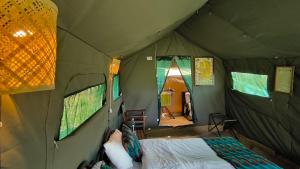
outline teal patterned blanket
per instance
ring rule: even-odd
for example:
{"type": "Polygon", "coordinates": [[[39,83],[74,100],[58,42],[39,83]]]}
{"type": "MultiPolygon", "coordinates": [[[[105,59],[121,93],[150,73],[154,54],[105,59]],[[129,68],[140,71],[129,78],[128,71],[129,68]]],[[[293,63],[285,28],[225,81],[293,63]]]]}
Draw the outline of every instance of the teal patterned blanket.
{"type": "Polygon", "coordinates": [[[204,138],[204,139],[209,146],[216,152],[218,156],[227,161],[233,166],[238,169],[280,169],[282,168],[278,166],[272,162],[268,160],[262,156],[255,153],[251,151],[234,138],[230,137],[217,137],[215,138],[204,138]]]}

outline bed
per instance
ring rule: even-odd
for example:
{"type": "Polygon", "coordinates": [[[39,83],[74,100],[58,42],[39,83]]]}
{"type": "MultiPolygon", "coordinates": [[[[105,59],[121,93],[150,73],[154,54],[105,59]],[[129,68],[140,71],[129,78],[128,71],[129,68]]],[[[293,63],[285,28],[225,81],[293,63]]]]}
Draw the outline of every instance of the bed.
{"type": "Polygon", "coordinates": [[[142,164],[142,168],[147,169],[160,169],[158,168],[171,169],[177,168],[184,169],[219,169],[224,168],[229,169],[233,169],[234,167],[226,161],[217,156],[217,155],[206,143],[202,138],[186,138],[184,139],[145,139],[140,141],[142,146],[143,151],[142,164]]]}
{"type": "Polygon", "coordinates": [[[282,169],[280,167],[263,157],[249,150],[237,140],[231,137],[216,137],[212,138],[190,138],[172,139],[168,138],[146,139],[140,140],[140,143],[143,150],[142,162],[133,162],[133,169],[186,169],[235,169],[233,168],[242,169],[256,168],[263,169],[282,169]]]}
{"type": "Polygon", "coordinates": [[[187,168],[192,169],[218,169],[222,168],[230,169],[234,168],[241,169],[247,169],[251,168],[258,169],[280,169],[282,168],[262,156],[251,151],[237,140],[231,137],[215,137],[211,138],[196,138],[174,139],[150,139],[140,140],[144,152],[141,165],[143,169],[156,169],[160,168],[173,169],[183,169],[187,168]]]}

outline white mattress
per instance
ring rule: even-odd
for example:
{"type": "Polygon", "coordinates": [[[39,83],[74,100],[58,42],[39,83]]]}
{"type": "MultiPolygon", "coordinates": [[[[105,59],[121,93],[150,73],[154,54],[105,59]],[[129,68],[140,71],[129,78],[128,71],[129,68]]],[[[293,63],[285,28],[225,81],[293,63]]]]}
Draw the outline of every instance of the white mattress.
{"type": "Polygon", "coordinates": [[[185,139],[148,139],[140,140],[144,153],[143,152],[142,165],[142,169],[234,169],[234,167],[224,160],[218,157],[214,151],[207,145],[203,139],[199,138],[187,138],[185,139]]]}

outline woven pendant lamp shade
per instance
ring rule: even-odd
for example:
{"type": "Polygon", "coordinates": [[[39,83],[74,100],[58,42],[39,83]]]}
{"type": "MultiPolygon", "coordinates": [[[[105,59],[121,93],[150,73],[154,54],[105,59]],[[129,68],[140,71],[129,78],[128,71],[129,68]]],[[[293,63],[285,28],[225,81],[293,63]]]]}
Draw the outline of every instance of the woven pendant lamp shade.
{"type": "Polygon", "coordinates": [[[49,90],[54,88],[56,61],[56,26],[58,9],[55,4],[50,0],[0,0],[0,94],[10,94],[43,90],[49,90]]]}

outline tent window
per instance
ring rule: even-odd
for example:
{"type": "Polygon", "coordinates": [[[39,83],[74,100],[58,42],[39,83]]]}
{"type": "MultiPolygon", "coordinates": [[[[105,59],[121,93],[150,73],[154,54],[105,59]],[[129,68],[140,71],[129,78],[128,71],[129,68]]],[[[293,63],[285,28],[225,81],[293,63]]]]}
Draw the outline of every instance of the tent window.
{"type": "Polygon", "coordinates": [[[84,90],[68,96],[64,98],[64,105],[63,116],[62,116],[60,129],[59,136],[59,140],[61,140],[69,135],[73,132],[81,125],[86,121],[99,110],[101,109],[104,103],[106,86],[105,84],[101,84],[96,86],[90,87],[84,90]]]}
{"type": "Polygon", "coordinates": [[[235,72],[231,72],[231,74],[233,82],[233,90],[236,90],[240,92],[248,94],[253,95],[264,97],[269,97],[269,94],[267,88],[268,75],[264,75],[245,73],[235,72]]]}
{"type": "Polygon", "coordinates": [[[113,78],[113,100],[117,100],[120,96],[119,80],[119,75],[115,75],[113,78]]]}

